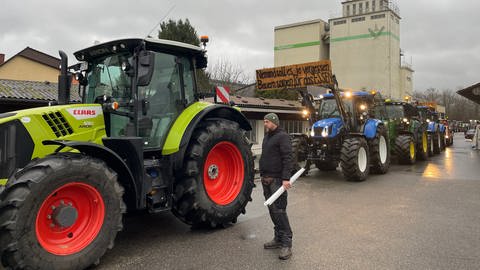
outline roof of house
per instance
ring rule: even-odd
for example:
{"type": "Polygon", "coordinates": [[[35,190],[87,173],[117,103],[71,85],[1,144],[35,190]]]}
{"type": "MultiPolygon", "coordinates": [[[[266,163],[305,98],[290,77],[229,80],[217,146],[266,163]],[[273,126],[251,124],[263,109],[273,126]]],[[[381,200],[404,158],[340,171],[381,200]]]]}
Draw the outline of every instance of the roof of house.
{"type": "MultiPolygon", "coordinates": [[[[56,101],[58,97],[58,83],[43,82],[0,79],[0,99],[16,99],[26,101],[56,101]]],[[[72,87],[71,92],[71,101],[80,101],[78,94],[74,87],[72,87]]]]}
{"type": "Polygon", "coordinates": [[[477,103],[480,104],[480,83],[478,83],[464,89],[457,91],[458,94],[464,96],[464,97],[477,103]]]}
{"type": "Polygon", "coordinates": [[[4,65],[12,59],[13,59],[18,56],[21,56],[33,61],[37,62],[56,69],[60,69],[60,59],[39,51],[29,47],[26,47],[26,48],[10,58],[2,64],[1,63],[0,67],[4,65]]]}

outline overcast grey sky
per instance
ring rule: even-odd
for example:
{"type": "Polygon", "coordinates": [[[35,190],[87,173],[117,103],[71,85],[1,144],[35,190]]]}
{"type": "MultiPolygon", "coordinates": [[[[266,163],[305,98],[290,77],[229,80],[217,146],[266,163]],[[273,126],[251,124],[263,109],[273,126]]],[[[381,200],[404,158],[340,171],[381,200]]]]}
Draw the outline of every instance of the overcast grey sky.
{"type": "MultiPolygon", "coordinates": [[[[189,18],[199,35],[206,34],[210,36],[210,42],[208,48],[209,61],[212,65],[222,58],[239,65],[253,77],[255,69],[273,66],[273,30],[275,26],[313,19],[328,20],[332,14],[340,14],[342,1],[338,0],[278,1],[228,0],[179,1],[167,0],[106,1],[96,0],[72,1],[2,0],[0,10],[0,53],[5,53],[7,59],[28,46],[58,57],[58,50],[62,49],[71,55],[75,51],[93,44],[95,40],[103,42],[112,39],[126,37],[144,37],[172,6],[176,6],[166,18],[179,19],[189,18]]],[[[414,78],[414,89],[421,90],[431,87],[441,89],[468,86],[480,81],[480,30],[479,1],[465,0],[403,0],[397,2],[401,16],[401,46],[408,59],[413,58],[414,78]]],[[[70,64],[75,61],[71,57],[70,64]]]]}

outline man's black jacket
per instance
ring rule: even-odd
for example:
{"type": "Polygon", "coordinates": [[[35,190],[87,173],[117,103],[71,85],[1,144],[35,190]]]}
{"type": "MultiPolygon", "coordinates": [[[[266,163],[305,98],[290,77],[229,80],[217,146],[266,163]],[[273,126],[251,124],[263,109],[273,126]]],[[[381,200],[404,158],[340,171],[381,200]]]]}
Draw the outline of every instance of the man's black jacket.
{"type": "Polygon", "coordinates": [[[288,134],[284,130],[279,127],[277,127],[274,131],[268,132],[263,139],[262,148],[262,154],[260,160],[259,167],[261,176],[279,178],[286,180],[290,178],[293,164],[292,163],[292,151],[291,142],[288,134]]]}

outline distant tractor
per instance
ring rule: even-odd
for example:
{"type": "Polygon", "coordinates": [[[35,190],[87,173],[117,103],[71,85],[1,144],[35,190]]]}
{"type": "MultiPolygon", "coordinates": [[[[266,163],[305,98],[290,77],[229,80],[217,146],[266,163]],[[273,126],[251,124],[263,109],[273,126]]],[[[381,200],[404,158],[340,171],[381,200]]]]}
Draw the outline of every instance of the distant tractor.
{"type": "Polygon", "coordinates": [[[427,123],[420,120],[420,116],[416,107],[406,102],[396,102],[387,100],[385,104],[388,117],[392,122],[390,133],[392,137],[391,143],[391,147],[400,164],[414,164],[417,159],[422,160],[428,160],[428,150],[431,142],[428,140],[427,123]]]}
{"type": "Polygon", "coordinates": [[[350,181],[364,181],[371,171],[375,173],[383,174],[388,171],[390,164],[390,152],[388,132],[388,123],[383,121],[386,117],[384,102],[379,93],[341,91],[335,85],[330,88],[331,92],[320,97],[320,105],[316,106],[312,95],[308,93],[303,93],[303,102],[310,114],[311,131],[309,135],[301,134],[292,134],[292,140],[293,150],[297,164],[297,168],[306,163],[307,171],[312,163],[320,170],[333,171],[340,164],[344,177],[350,181]]]}
{"type": "Polygon", "coordinates": [[[444,150],[445,146],[444,142],[445,134],[445,129],[444,125],[439,123],[438,113],[430,106],[421,105],[416,107],[419,112],[420,118],[423,122],[427,124],[428,140],[430,142],[430,146],[428,152],[430,157],[437,154],[444,150]]]}
{"type": "MultiPolygon", "coordinates": [[[[246,118],[235,108],[224,105],[199,102],[195,69],[207,67],[207,60],[204,49],[197,46],[165,40],[130,38],[103,43],[79,51],[74,54],[81,63],[75,66],[82,104],[68,104],[71,74],[67,72],[67,59],[65,53],[61,52],[62,64],[59,79],[59,105],[0,114],[0,183],[5,186],[0,196],[0,253],[2,266],[14,269],[83,269],[97,263],[107,250],[112,248],[118,231],[122,230],[122,217],[125,212],[144,210],[154,213],[170,210],[185,223],[195,226],[219,226],[236,221],[238,216],[244,212],[254,185],[254,167],[251,146],[244,133],[251,128],[246,118]]],[[[204,46],[208,39],[202,38],[204,46]]]]}

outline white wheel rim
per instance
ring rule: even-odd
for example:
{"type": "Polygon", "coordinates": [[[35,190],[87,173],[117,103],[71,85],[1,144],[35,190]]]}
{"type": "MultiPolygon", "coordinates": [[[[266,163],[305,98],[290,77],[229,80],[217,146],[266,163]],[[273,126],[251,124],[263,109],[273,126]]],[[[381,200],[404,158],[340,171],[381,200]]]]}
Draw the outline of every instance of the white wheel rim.
{"type": "Polygon", "coordinates": [[[432,139],[431,142],[430,149],[432,153],[434,149],[434,144],[432,139]]]}
{"type": "Polygon", "coordinates": [[[367,155],[366,151],[364,147],[361,147],[358,152],[358,164],[359,170],[364,173],[367,167],[367,155]]]}
{"type": "Polygon", "coordinates": [[[386,161],[387,157],[387,145],[386,140],[384,136],[381,136],[379,142],[379,150],[380,160],[383,165],[386,161]]]}

